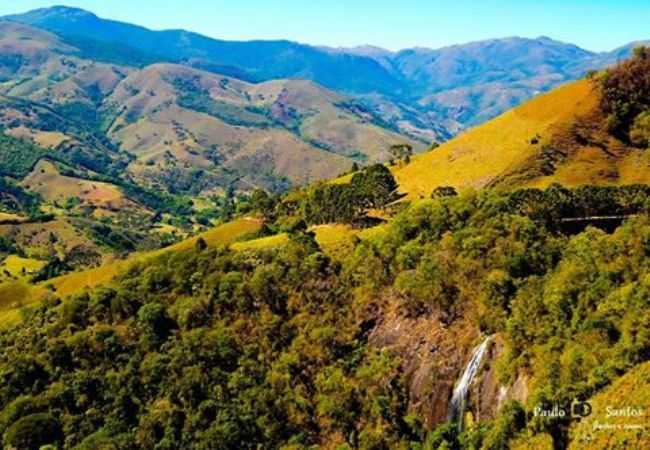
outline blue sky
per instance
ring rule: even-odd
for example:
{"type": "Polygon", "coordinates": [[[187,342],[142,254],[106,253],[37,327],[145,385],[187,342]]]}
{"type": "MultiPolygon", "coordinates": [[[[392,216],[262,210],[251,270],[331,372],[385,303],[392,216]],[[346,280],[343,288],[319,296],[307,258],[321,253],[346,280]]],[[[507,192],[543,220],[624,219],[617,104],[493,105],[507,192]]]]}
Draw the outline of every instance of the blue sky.
{"type": "Polygon", "coordinates": [[[103,17],[135,23],[155,29],[184,28],[217,38],[242,40],[257,39],[288,39],[311,44],[335,46],[376,45],[394,50],[417,46],[433,48],[482,39],[511,36],[536,37],[542,35],[576,44],[590,50],[609,50],[635,40],[650,39],[650,0],[450,0],[446,1],[426,0],[278,0],[35,0],[5,1],[0,2],[0,15],[22,12],[35,8],[62,4],[88,9],[103,17]]]}

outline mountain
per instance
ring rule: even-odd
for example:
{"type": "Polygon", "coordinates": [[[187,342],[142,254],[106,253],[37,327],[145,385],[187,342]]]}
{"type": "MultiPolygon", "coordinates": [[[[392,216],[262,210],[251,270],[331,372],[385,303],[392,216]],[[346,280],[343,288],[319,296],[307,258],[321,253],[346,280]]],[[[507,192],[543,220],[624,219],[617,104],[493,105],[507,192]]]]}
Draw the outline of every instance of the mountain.
{"type": "MultiPolygon", "coordinates": [[[[0,65],[4,78],[0,93],[9,98],[46,106],[65,117],[79,119],[87,129],[136,160],[130,162],[128,173],[143,182],[177,192],[197,192],[230,186],[245,189],[258,185],[273,189],[331,177],[349,169],[355,161],[361,164],[387,160],[390,145],[405,142],[420,145],[399,134],[374,113],[353,99],[324,88],[310,81],[294,80],[276,80],[255,84],[230,77],[170,63],[153,64],[140,69],[86,59],[82,50],[65,43],[53,34],[12,22],[0,22],[0,45],[5,63],[0,65]]],[[[7,132],[23,127],[37,140],[46,132],[60,132],[62,140],[71,141],[66,128],[43,117],[16,116],[10,109],[4,109],[7,132]]]]}
{"type": "Polygon", "coordinates": [[[534,96],[568,81],[580,78],[590,70],[602,68],[630,55],[634,45],[630,44],[608,53],[595,53],[545,37],[535,39],[511,38],[483,41],[436,49],[417,48],[393,52],[371,46],[337,49],[305,45],[287,41],[262,41],[232,42],[214,39],[183,30],[152,31],[142,27],[99,18],[90,12],[74,8],[54,7],[11,16],[5,18],[54,32],[70,45],[80,49],[91,59],[141,66],[156,62],[175,62],[247,81],[265,81],[282,78],[299,78],[311,80],[330,89],[355,96],[394,128],[417,139],[442,141],[469,127],[482,123],[534,96]],[[133,55],[133,61],[124,60],[125,55],[133,55]]]}
{"type": "MultiPolygon", "coordinates": [[[[29,278],[27,270],[38,265],[4,233],[0,245],[5,282],[0,284],[0,435],[7,448],[323,448],[472,448],[492,449],[649,447],[648,435],[641,432],[649,402],[650,201],[650,129],[646,128],[650,102],[650,49],[606,73],[564,85],[418,156],[390,166],[376,164],[327,183],[319,183],[275,197],[258,191],[237,218],[172,246],[44,280],[29,278]],[[605,419],[616,430],[602,429],[605,419]]],[[[266,82],[262,94],[249,91],[251,85],[167,62],[131,72],[111,93],[107,105],[125,104],[106,127],[114,132],[144,121],[147,129],[165,118],[152,112],[169,107],[180,124],[184,113],[169,101],[195,105],[195,96],[182,100],[182,93],[206,90],[215,103],[233,100],[231,109],[205,101],[202,107],[212,114],[242,117],[240,91],[249,102],[260,95],[273,97],[266,82]]],[[[13,170],[27,171],[36,147],[4,137],[24,157],[11,160],[13,170]]],[[[41,161],[26,183],[58,176],[41,161]]],[[[26,234],[39,237],[42,249],[55,244],[38,223],[26,234]]],[[[263,120],[250,108],[246,120],[263,120]]]]}
{"type": "Polygon", "coordinates": [[[634,48],[645,43],[641,41],[627,45],[609,52],[594,53],[569,44],[543,37],[531,39],[513,37],[476,42],[437,49],[409,49],[392,54],[375,51],[366,54],[385,66],[390,66],[395,75],[408,81],[409,93],[419,111],[432,115],[438,122],[446,124],[448,129],[456,131],[480,124],[520,104],[526,100],[566,82],[583,77],[588,71],[602,69],[630,56],[634,48]]]}
{"type": "Polygon", "coordinates": [[[34,10],[22,15],[6,16],[6,20],[16,21],[51,31],[67,39],[79,43],[79,39],[128,45],[142,52],[160,56],[171,62],[187,62],[191,64],[214,64],[241,69],[255,80],[266,80],[280,78],[306,78],[333,89],[349,92],[363,92],[374,91],[388,93],[400,88],[399,83],[385,70],[373,60],[345,54],[330,54],[309,46],[287,41],[261,41],[239,42],[216,40],[194,33],[182,30],[153,31],[138,26],[99,18],[92,13],[79,9],[63,7],[34,10]]]}
{"type": "Polygon", "coordinates": [[[276,192],[339,175],[357,164],[363,166],[388,159],[391,145],[409,143],[420,149],[424,144],[402,134],[354,98],[329,90],[311,81],[296,79],[253,83],[175,63],[161,62],[120,45],[88,45],[78,38],[68,41],[50,32],[16,22],[0,21],[0,245],[9,242],[15,253],[3,269],[4,250],[0,250],[0,283],[11,280],[21,285],[31,278],[47,279],[78,268],[96,266],[131,253],[161,247],[201,231],[247,207],[249,194],[257,187],[276,192]]]}

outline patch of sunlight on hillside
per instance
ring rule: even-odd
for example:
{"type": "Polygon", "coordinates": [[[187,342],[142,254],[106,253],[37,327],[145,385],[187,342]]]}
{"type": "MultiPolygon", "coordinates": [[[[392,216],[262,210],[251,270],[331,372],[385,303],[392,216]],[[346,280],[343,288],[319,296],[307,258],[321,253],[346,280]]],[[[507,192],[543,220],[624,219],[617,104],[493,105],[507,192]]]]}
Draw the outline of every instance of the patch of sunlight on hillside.
{"type": "Polygon", "coordinates": [[[400,186],[401,191],[408,194],[410,198],[428,197],[435,188],[441,186],[452,186],[458,189],[484,187],[504,173],[515,169],[539,150],[550,136],[555,125],[566,123],[576,116],[592,110],[596,107],[598,97],[594,93],[594,87],[590,81],[582,80],[567,84],[546,94],[541,95],[485,124],[464,133],[434,150],[415,157],[410,164],[396,169],[394,173],[400,186]],[[530,142],[537,136],[539,141],[536,145],[530,142]]]}

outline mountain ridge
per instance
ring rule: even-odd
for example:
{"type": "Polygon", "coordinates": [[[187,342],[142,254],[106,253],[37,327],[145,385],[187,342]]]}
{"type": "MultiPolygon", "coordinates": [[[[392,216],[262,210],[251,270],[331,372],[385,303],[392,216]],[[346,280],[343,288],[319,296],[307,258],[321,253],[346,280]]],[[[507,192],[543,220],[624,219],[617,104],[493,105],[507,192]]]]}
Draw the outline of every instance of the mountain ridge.
{"type": "Polygon", "coordinates": [[[403,133],[430,140],[445,140],[462,130],[486,121],[538,94],[549,90],[564,82],[580,78],[590,70],[602,68],[630,55],[634,44],[630,43],[608,52],[597,53],[544,36],[535,39],[514,37],[458,44],[437,49],[417,48],[391,52],[372,46],[362,46],[350,49],[313,46],[286,40],[226,41],[212,38],[184,30],[153,31],[141,26],[103,19],[85,10],[58,7],[54,9],[43,9],[4,18],[51,30],[82,47],[95,47],[79,38],[113,44],[136,46],[138,51],[144,52],[140,59],[180,63],[250,81],[265,81],[278,78],[307,78],[333,90],[355,96],[368,107],[381,112],[384,121],[395,125],[403,133]],[[481,57],[492,47],[489,59],[481,57]]]}

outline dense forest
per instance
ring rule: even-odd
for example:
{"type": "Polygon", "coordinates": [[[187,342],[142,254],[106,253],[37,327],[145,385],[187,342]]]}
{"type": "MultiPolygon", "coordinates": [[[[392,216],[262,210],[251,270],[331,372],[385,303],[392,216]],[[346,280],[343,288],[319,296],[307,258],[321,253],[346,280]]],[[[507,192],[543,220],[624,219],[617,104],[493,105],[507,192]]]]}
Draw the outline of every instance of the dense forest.
{"type": "Polygon", "coordinates": [[[62,301],[54,291],[44,305],[23,312],[25,321],[0,336],[0,429],[6,446],[33,448],[48,444],[77,449],[116,448],[302,448],[318,445],[340,448],[392,449],[445,448],[500,448],[520,433],[548,433],[559,444],[566,441],[567,422],[560,419],[525,420],[526,405],[510,403],[494,421],[472,426],[460,434],[449,424],[427,433],[416,415],[410,414],[400,356],[370,345],[366,321],[379,298],[388,295],[398,300],[402,314],[440,314],[448,324],[470,316],[483,331],[502,335],[508,351],[499,372],[504,383],[523,369],[534,374],[530,404],[587,397],[627,370],[650,357],[649,273],[650,239],[648,187],[588,188],[572,191],[556,186],[545,191],[525,190],[507,194],[487,192],[440,196],[416,204],[399,214],[381,237],[360,241],[350,253],[335,260],[325,255],[309,232],[297,230],[282,248],[242,251],[208,248],[199,241],[194,249],[135,266],[109,286],[62,301]],[[632,217],[612,234],[590,227],[575,236],[562,232],[562,212],[597,213],[604,204],[632,217]]]}

